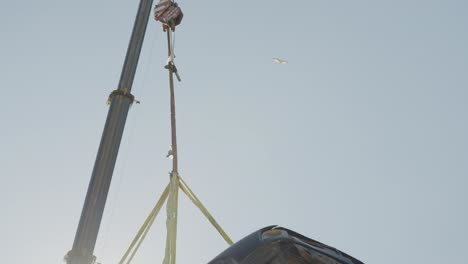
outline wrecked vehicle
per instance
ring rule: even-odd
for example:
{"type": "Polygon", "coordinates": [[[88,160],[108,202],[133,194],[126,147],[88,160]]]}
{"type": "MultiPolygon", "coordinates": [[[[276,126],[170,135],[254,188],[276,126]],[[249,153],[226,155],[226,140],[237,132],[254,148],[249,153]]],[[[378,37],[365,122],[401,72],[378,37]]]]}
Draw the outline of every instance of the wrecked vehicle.
{"type": "Polygon", "coordinates": [[[347,254],[342,252],[337,249],[311,239],[285,228],[274,226],[270,226],[261,229],[247,236],[227,249],[207,264],[362,264],[364,263],[347,254]]]}

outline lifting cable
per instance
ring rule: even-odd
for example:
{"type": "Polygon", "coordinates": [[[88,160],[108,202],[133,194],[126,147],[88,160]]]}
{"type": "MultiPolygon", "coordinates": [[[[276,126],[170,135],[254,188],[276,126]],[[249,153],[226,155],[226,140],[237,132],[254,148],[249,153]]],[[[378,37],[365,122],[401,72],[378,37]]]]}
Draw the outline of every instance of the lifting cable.
{"type": "MultiPolygon", "coordinates": [[[[174,51],[175,35],[174,30],[176,25],[181,21],[181,16],[177,22],[167,24],[163,23],[164,31],[167,31],[168,54],[167,64],[165,67],[169,73],[170,98],[171,120],[171,145],[173,166],[170,175],[170,182],[165,189],[153,209],[148,216],[132,241],[129,247],[118,264],[129,264],[132,260],[146,236],[162,206],[167,200],[166,207],[166,214],[167,212],[166,225],[167,230],[165,256],[162,264],[175,264],[176,254],[177,221],[178,201],[178,192],[180,188],[199,209],[208,220],[215,228],[230,246],[233,242],[197,197],[180,176],[178,172],[178,159],[176,133],[175,106],[175,99],[173,74],[175,74],[180,83],[181,80],[174,62],[175,55],[174,51]]],[[[170,3],[178,9],[177,5],[169,0],[161,0],[155,9],[160,5],[170,3]]]]}

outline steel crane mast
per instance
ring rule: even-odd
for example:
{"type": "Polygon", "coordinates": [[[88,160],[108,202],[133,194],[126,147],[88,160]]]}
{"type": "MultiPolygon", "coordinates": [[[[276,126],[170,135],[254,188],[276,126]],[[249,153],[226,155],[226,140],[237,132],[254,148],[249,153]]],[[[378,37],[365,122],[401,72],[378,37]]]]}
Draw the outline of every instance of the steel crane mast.
{"type": "Polygon", "coordinates": [[[119,82],[117,89],[110,94],[109,99],[110,106],[93,169],[79,223],[72,248],[65,257],[67,264],[91,264],[95,263],[94,250],[114,169],[129,109],[132,104],[135,100],[131,92],[133,82],[148,22],[152,7],[153,0],[141,0],[139,6],[119,82]]]}

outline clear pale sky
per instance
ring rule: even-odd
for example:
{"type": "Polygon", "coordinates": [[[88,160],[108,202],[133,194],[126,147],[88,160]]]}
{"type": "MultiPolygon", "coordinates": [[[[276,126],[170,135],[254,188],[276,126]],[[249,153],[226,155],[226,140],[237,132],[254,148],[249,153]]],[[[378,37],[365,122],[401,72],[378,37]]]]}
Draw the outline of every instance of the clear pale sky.
{"type": "MultiPolygon", "coordinates": [[[[186,17],[176,33],[176,62],[183,81],[176,86],[180,174],[235,241],[266,225],[278,224],[340,249],[366,263],[466,263],[465,251],[468,246],[468,136],[468,2],[452,0],[336,1],[180,1],[186,17]],[[287,65],[273,64],[273,56],[289,60],[287,65]]],[[[109,93],[116,88],[139,1],[69,1],[46,0],[42,1],[0,1],[0,78],[2,85],[0,144],[1,212],[0,224],[2,263],[59,263],[72,245],[108,108],[105,103],[109,93]]],[[[169,144],[169,99],[167,73],[163,68],[167,58],[166,41],[160,25],[151,19],[132,93],[142,102],[131,108],[95,253],[103,264],[116,264],[167,183],[171,162],[165,158],[169,144]]],[[[183,196],[180,200],[178,248],[178,263],[206,263],[227,247],[223,240],[189,201],[183,196]]],[[[160,215],[133,263],[161,263],[164,252],[164,216],[160,215]]]]}

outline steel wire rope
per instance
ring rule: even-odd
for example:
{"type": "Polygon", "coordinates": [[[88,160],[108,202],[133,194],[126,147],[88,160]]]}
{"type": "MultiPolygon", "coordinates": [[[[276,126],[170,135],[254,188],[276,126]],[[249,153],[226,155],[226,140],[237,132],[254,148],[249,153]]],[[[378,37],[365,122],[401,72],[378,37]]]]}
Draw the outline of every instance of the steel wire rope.
{"type": "MultiPolygon", "coordinates": [[[[145,238],[154,221],[159,210],[162,205],[158,203],[164,202],[165,198],[163,193],[155,208],[160,208],[153,214],[154,209],[145,221],[145,222],[138,232],[136,236],[120,261],[121,264],[126,263],[130,263],[137,252],[141,244],[145,238]]],[[[174,86],[172,78],[173,73],[173,68],[169,67],[170,84],[171,102],[171,128],[172,146],[174,150],[174,158],[176,163],[177,159],[177,144],[175,138],[175,120],[173,115],[175,114],[174,101],[173,95],[174,91],[174,86]]],[[[171,227],[167,226],[168,232],[166,240],[166,252],[163,263],[174,263],[175,259],[175,240],[172,240],[171,235],[168,234],[175,231],[171,227]]],[[[174,199],[173,203],[177,209],[177,194],[174,198],[172,193],[175,191],[177,192],[179,188],[178,183],[174,187],[174,182],[178,182],[178,176],[170,175],[174,176],[171,180],[172,183],[165,189],[170,192],[165,195],[169,195],[167,205],[168,207],[171,200],[174,199]],[[168,190],[169,186],[173,190],[168,190]]],[[[167,35],[168,47],[168,60],[167,62],[168,66],[173,64],[174,52],[173,54],[174,47],[173,42],[170,42],[175,40],[175,36],[170,33],[174,32],[168,29],[167,35]]],[[[177,165],[173,164],[173,169],[172,173],[177,173],[177,165]]]]}

